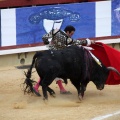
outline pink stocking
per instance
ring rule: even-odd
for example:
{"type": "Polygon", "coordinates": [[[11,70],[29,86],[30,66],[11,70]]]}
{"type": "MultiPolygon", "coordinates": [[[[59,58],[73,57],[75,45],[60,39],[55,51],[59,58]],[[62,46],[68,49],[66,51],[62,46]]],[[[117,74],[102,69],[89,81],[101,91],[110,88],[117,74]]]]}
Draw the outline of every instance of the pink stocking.
{"type": "Polygon", "coordinates": [[[34,89],[37,91],[38,91],[40,80],[40,78],[37,83],[34,85],[34,89]]]}
{"type": "Polygon", "coordinates": [[[57,83],[60,89],[60,91],[65,92],[66,91],[62,84],[62,81],[60,80],[58,80],[57,83]]]}

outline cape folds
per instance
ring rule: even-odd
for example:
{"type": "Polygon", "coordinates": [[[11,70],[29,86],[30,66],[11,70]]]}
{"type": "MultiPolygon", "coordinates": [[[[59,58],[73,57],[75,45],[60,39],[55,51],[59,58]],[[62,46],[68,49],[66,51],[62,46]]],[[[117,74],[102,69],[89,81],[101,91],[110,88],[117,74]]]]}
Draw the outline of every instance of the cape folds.
{"type": "MultiPolygon", "coordinates": [[[[98,58],[98,59],[102,61],[103,64],[107,67],[111,66],[115,68],[120,72],[120,52],[117,50],[105,44],[98,42],[95,44],[90,46],[95,50],[90,51],[98,58]]],[[[113,71],[111,71],[106,82],[106,84],[111,85],[115,85],[120,84],[120,76],[119,76],[113,71]]]]}

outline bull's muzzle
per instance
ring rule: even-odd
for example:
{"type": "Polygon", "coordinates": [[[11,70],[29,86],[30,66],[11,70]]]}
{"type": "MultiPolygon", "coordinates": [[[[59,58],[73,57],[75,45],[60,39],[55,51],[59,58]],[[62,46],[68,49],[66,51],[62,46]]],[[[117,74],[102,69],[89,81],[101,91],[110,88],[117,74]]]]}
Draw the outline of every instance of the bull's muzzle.
{"type": "Polygon", "coordinates": [[[100,84],[102,85],[97,86],[97,89],[100,90],[104,89],[104,84],[100,84]]]}

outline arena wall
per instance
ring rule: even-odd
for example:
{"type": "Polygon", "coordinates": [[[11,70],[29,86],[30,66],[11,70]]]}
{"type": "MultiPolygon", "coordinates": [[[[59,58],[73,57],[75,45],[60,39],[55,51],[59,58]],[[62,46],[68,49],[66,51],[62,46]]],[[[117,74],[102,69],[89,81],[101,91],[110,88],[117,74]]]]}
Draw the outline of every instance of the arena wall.
{"type": "MultiPolygon", "coordinates": [[[[45,34],[45,30],[41,27],[43,27],[42,22],[37,25],[33,26],[28,21],[28,19],[31,14],[26,13],[24,16],[23,13],[25,13],[20,11],[26,11],[31,10],[32,12],[36,9],[37,11],[37,9],[41,10],[42,7],[45,7],[45,11],[48,6],[42,6],[44,3],[38,3],[42,1],[37,0],[33,1],[32,0],[28,0],[23,2],[12,0],[10,1],[14,1],[16,2],[5,1],[1,1],[0,7],[4,9],[0,9],[0,27],[1,25],[0,34],[0,67],[15,66],[20,66],[27,65],[31,64],[31,61],[33,56],[35,52],[40,50],[44,50],[43,44],[41,39],[41,42],[40,40],[41,36],[39,35],[43,35],[43,31],[45,34]],[[27,28],[27,26],[31,26],[30,32],[24,30],[28,30],[30,29],[25,29],[23,28],[27,28]],[[37,28],[41,28],[40,30],[36,32],[33,28],[37,28]],[[16,9],[18,13],[21,13],[20,16],[17,14],[19,16],[16,16],[16,9]],[[14,7],[19,7],[20,6],[26,6],[24,9],[24,7],[20,8],[14,8],[14,7]],[[25,25],[22,25],[23,21],[26,21],[25,25]],[[29,46],[28,48],[25,48],[25,44],[29,46]],[[8,9],[9,7],[13,7],[13,8],[14,9],[8,9]],[[33,47],[33,44],[37,44],[37,45],[33,47]],[[27,7],[26,9],[27,5],[29,6],[28,9],[27,7]],[[24,20],[22,21],[20,23],[20,20],[24,20]],[[36,34],[33,34],[33,30],[34,32],[36,34]],[[18,45],[22,45],[20,49],[20,46],[18,45]],[[36,43],[36,39],[38,40],[36,43]],[[38,6],[35,6],[33,5],[37,5],[38,6]],[[32,38],[31,40],[29,39],[32,38]]],[[[85,4],[86,5],[91,6],[94,8],[92,13],[87,15],[88,14],[83,14],[83,17],[84,15],[86,21],[88,20],[88,22],[83,24],[78,26],[78,23],[72,22],[75,27],[77,26],[80,27],[76,30],[80,29],[81,30],[77,32],[81,35],[81,38],[88,38],[93,39],[90,37],[99,41],[99,37],[104,37],[108,36],[112,38],[109,40],[108,38],[104,38],[105,43],[118,50],[120,50],[120,41],[119,26],[119,18],[115,18],[117,12],[118,15],[119,8],[115,8],[119,5],[118,4],[117,2],[113,4],[111,1],[104,1],[106,2],[87,3],[77,4],[81,6],[82,6],[83,12],[88,13],[86,9],[83,9],[85,4]],[[101,11],[103,14],[103,9],[106,14],[102,16],[101,11]],[[92,24],[89,20],[93,20],[95,24],[92,24]],[[91,16],[96,16],[93,18],[89,17],[91,16]],[[110,22],[115,20],[115,23],[110,22]],[[107,5],[107,10],[106,7],[106,3],[107,5]],[[102,9],[100,9],[101,5],[102,9]],[[81,26],[85,25],[84,26],[84,27],[81,26]],[[105,10],[103,7],[104,6],[105,10]],[[87,31],[85,32],[82,31],[87,31]]],[[[72,6],[76,4],[70,4],[65,6],[67,7],[65,8],[72,6]]],[[[68,18],[64,20],[64,25],[66,20],[66,23],[70,22],[68,21],[69,19],[68,18]]],[[[78,0],[73,0],[72,3],[73,3],[73,1],[76,3],[77,1],[78,0]]],[[[71,1],[71,0],[66,2],[64,3],[67,3],[71,1]]],[[[54,1],[50,4],[54,4],[54,1]]],[[[59,2],[63,3],[65,2],[60,1],[59,2]]],[[[51,5],[50,7],[56,7],[51,5]]],[[[78,36],[74,38],[78,38],[80,36],[78,36]]],[[[47,4],[44,0],[43,2],[45,2],[47,4]]],[[[34,21],[33,21],[31,22],[36,22],[34,21]]],[[[61,6],[62,8],[62,3],[61,6]]]]}
{"type": "MultiPolygon", "coordinates": [[[[13,54],[1,55],[0,56],[0,66],[2,67],[15,66],[13,67],[21,66],[25,66],[31,64],[32,58],[35,53],[35,51],[31,51],[33,52],[25,52],[13,54]]],[[[111,44],[107,44],[110,46],[120,51],[120,43],[113,43],[111,44]]]]}

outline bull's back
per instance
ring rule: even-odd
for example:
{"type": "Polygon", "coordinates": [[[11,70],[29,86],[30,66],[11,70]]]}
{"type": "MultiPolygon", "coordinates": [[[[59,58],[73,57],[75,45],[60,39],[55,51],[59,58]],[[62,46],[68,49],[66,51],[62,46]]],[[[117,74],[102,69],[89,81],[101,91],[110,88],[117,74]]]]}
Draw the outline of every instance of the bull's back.
{"type": "Polygon", "coordinates": [[[65,70],[67,75],[74,78],[77,77],[79,77],[81,74],[83,64],[84,60],[84,51],[82,47],[80,48],[77,46],[71,46],[67,48],[66,48],[61,51],[61,59],[64,69],[65,70]]]}
{"type": "Polygon", "coordinates": [[[64,74],[63,77],[66,74],[69,78],[69,76],[74,77],[80,76],[82,69],[82,65],[84,60],[83,59],[84,55],[84,51],[83,49],[76,46],[72,46],[68,47],[62,50],[53,50],[43,51],[42,54],[40,53],[39,52],[40,56],[38,55],[36,62],[36,69],[39,73],[40,74],[44,75],[45,74],[52,71],[52,73],[56,72],[56,70],[59,74],[60,75],[64,74]]]}

